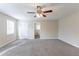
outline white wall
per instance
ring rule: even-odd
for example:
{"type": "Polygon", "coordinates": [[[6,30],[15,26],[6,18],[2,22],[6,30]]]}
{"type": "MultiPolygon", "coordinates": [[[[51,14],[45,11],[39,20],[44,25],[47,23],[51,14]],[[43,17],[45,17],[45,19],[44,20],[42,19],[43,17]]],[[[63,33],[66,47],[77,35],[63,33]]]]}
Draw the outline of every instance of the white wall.
{"type": "Polygon", "coordinates": [[[58,21],[56,20],[51,20],[49,21],[45,20],[43,21],[20,21],[19,24],[19,33],[18,31],[19,35],[19,39],[34,39],[34,24],[35,22],[39,22],[41,25],[40,35],[40,39],[58,39],[58,21]]]}
{"type": "Polygon", "coordinates": [[[74,46],[79,47],[79,12],[75,12],[77,13],[74,13],[71,15],[60,20],[59,21],[59,39],[64,41],[74,46]]]}
{"type": "Polygon", "coordinates": [[[58,20],[52,20],[48,21],[45,21],[41,22],[41,28],[40,35],[40,39],[58,39],[58,20]]]}
{"type": "MultiPolygon", "coordinates": [[[[9,19],[15,22],[15,26],[16,26],[16,20],[13,18],[2,13],[0,13],[0,47],[3,46],[13,41],[16,40],[16,29],[15,29],[15,33],[11,35],[7,35],[7,19],[9,19]]],[[[15,28],[16,28],[16,27],[15,28]]]]}
{"type": "Polygon", "coordinates": [[[29,31],[28,36],[29,34],[28,38],[30,39],[34,39],[34,23],[35,22],[31,21],[29,22],[28,23],[28,33],[29,31]]]}

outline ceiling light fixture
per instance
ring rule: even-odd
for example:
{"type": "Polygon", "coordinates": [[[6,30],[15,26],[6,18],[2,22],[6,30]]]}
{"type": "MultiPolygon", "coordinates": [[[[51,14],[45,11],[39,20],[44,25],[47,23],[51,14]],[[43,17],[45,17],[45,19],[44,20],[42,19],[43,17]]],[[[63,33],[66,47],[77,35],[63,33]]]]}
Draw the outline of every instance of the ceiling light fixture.
{"type": "Polygon", "coordinates": [[[29,12],[27,13],[35,14],[34,18],[35,17],[46,17],[47,15],[45,14],[53,12],[51,11],[53,10],[48,10],[44,11],[42,6],[37,6],[36,11],[37,12],[29,12]]]}

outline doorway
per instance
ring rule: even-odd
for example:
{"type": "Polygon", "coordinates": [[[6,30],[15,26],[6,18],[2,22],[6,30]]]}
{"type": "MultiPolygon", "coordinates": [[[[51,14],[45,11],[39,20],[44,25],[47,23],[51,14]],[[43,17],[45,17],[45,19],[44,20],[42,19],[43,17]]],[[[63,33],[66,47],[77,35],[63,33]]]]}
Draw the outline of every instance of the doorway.
{"type": "Polygon", "coordinates": [[[35,22],[34,25],[34,39],[40,39],[40,23],[39,22],[35,22]]]}

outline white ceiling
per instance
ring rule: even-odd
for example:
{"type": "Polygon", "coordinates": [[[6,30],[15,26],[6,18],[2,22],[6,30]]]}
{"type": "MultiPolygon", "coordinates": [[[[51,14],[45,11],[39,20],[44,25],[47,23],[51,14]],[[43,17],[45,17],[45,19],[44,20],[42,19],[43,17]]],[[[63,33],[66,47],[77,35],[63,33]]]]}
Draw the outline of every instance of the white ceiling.
{"type": "Polygon", "coordinates": [[[47,20],[56,20],[66,16],[74,12],[79,10],[79,4],[70,4],[64,3],[66,4],[62,3],[64,4],[60,3],[38,3],[40,4],[36,3],[38,4],[34,3],[3,3],[1,4],[0,2],[0,12],[4,13],[15,18],[19,20],[40,20],[38,19],[42,20],[46,19],[47,20]],[[35,18],[34,19],[34,14],[29,14],[26,12],[31,11],[37,11],[35,10],[37,5],[42,6],[43,6],[45,11],[46,10],[52,9],[54,11],[51,13],[47,14],[47,17],[35,18]]]}

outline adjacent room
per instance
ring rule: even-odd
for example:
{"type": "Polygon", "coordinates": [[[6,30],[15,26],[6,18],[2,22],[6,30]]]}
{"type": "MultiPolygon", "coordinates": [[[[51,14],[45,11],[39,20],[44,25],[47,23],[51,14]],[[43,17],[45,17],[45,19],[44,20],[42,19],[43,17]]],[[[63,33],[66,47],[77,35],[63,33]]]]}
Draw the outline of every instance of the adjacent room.
{"type": "Polygon", "coordinates": [[[79,4],[77,3],[71,3],[73,4],[69,3],[0,3],[0,56],[79,56],[79,4]]]}

